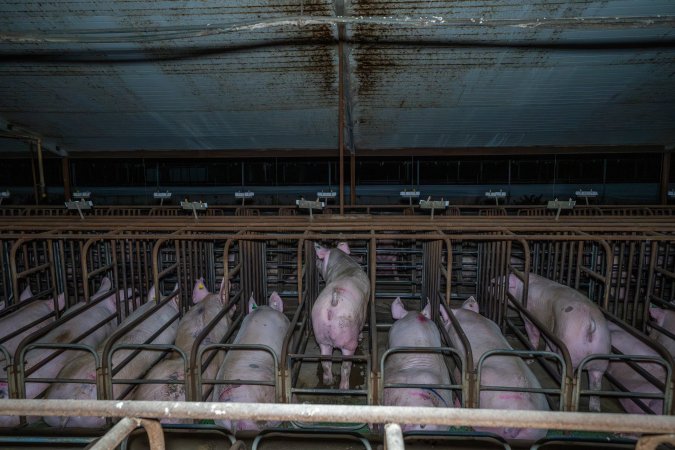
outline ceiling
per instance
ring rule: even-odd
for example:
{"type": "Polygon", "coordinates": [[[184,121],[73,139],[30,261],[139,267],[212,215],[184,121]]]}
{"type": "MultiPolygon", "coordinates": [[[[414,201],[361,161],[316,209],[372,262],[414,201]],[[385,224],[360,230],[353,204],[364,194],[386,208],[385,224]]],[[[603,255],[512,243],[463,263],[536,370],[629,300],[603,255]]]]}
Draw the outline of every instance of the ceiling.
{"type": "MultiPolygon", "coordinates": [[[[370,0],[171,1],[95,0],[48,1],[4,0],[0,7],[0,132],[42,137],[44,147],[61,154],[131,151],[186,151],[325,150],[338,149],[339,77],[342,73],[346,151],[390,149],[498,148],[564,146],[675,145],[675,3],[671,0],[527,0],[378,1],[370,0]]],[[[0,139],[0,151],[25,151],[28,145],[19,140],[0,139]]]]}

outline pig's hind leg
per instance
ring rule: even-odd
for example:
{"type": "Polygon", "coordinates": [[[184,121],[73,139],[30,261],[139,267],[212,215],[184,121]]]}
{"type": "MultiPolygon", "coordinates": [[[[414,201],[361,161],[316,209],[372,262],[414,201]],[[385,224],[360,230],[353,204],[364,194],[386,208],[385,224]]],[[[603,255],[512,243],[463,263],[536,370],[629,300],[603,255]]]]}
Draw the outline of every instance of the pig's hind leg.
{"type": "MultiPolygon", "coordinates": [[[[588,371],[589,386],[590,390],[595,391],[601,391],[601,384],[604,372],[605,371],[593,370],[588,371]]],[[[601,412],[600,400],[600,396],[591,396],[589,399],[589,410],[593,412],[601,412]]]]}
{"type": "MultiPolygon", "coordinates": [[[[323,384],[327,386],[332,386],[333,382],[332,367],[332,361],[328,360],[322,360],[321,363],[323,370],[323,384]]],[[[322,356],[331,356],[333,351],[333,347],[328,344],[319,344],[320,350],[322,356]]]]}
{"type": "MultiPolygon", "coordinates": [[[[341,371],[340,388],[341,389],[349,390],[350,375],[352,366],[352,361],[342,361],[341,371]]],[[[351,356],[354,354],[354,350],[343,348],[341,349],[343,356],[351,356]]]]}

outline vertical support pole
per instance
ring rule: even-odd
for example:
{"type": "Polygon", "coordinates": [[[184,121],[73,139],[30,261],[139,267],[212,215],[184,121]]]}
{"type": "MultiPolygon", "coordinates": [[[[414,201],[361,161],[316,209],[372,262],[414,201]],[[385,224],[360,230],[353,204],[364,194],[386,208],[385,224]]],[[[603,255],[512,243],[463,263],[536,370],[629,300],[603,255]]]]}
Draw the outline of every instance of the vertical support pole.
{"type": "Polygon", "coordinates": [[[71,198],[70,172],[70,166],[68,157],[64,157],[62,160],[62,170],[64,189],[64,200],[67,200],[71,198]]]}
{"type": "MultiPolygon", "coordinates": [[[[341,39],[338,44],[338,128],[339,165],[339,207],[340,215],[344,215],[344,73],[343,43],[341,39]]],[[[344,28],[344,25],[338,25],[338,28],[344,28]]],[[[341,36],[342,34],[339,29],[338,35],[341,36]]]]}
{"type": "Polygon", "coordinates": [[[34,200],[36,205],[40,204],[39,203],[38,186],[37,175],[35,167],[35,157],[33,149],[33,143],[30,141],[31,166],[33,185],[34,200]]]}
{"type": "Polygon", "coordinates": [[[356,206],[356,197],[355,166],[355,151],[350,156],[350,203],[351,207],[356,206]]]}
{"type": "Polygon", "coordinates": [[[668,194],[669,179],[671,167],[671,152],[667,150],[663,152],[662,158],[660,186],[660,203],[665,205],[668,201],[667,192],[668,194]]]}
{"type": "Polygon", "coordinates": [[[37,139],[36,144],[38,160],[39,178],[39,188],[40,198],[42,199],[46,198],[46,188],[44,174],[44,167],[42,153],[41,139],[37,139]]]}

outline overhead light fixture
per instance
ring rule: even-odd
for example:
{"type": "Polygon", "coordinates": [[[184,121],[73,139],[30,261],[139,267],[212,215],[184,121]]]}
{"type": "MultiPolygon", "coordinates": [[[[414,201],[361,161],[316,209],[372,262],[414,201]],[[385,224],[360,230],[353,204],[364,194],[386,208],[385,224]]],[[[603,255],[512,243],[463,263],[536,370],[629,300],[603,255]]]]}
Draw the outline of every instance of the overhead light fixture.
{"type": "Polygon", "coordinates": [[[490,190],[486,192],[485,192],[484,196],[488,198],[492,198],[495,199],[496,205],[499,205],[499,199],[504,199],[507,197],[507,193],[500,189],[499,191],[494,191],[490,190]]]}
{"type": "Polygon", "coordinates": [[[208,209],[208,204],[204,202],[200,201],[191,201],[185,200],[180,202],[180,205],[183,210],[189,210],[193,211],[194,216],[195,220],[199,220],[198,219],[197,211],[204,211],[208,209]]]}
{"type": "Polygon", "coordinates": [[[585,198],[586,204],[587,206],[589,203],[588,199],[590,198],[594,198],[598,197],[599,193],[596,191],[592,189],[580,189],[575,192],[576,197],[581,198],[585,198]]]}
{"type": "Polygon", "coordinates": [[[242,205],[243,206],[245,206],[245,203],[246,199],[252,199],[255,195],[255,193],[251,191],[238,191],[234,193],[235,198],[237,199],[241,199],[242,205]]]}
{"type": "Polygon", "coordinates": [[[432,201],[430,196],[425,200],[420,200],[419,203],[421,209],[431,209],[431,220],[434,216],[434,212],[436,209],[445,210],[449,206],[449,202],[442,199],[439,201],[432,201]]]}
{"type": "Polygon", "coordinates": [[[172,193],[168,191],[163,191],[165,192],[159,191],[157,191],[153,193],[154,200],[155,199],[159,199],[160,201],[160,206],[162,206],[165,199],[169,199],[172,197],[172,193]]]}
{"type": "Polygon", "coordinates": [[[577,202],[571,199],[567,201],[560,201],[556,198],[555,200],[549,201],[547,205],[547,209],[553,209],[557,210],[555,220],[558,220],[561,210],[566,209],[564,210],[569,210],[573,209],[577,202]]]}
{"type": "Polygon", "coordinates": [[[316,201],[306,200],[302,198],[295,201],[299,209],[308,209],[310,213],[310,220],[313,220],[313,209],[322,210],[325,206],[325,202],[323,202],[318,199],[316,201]]]}
{"type": "Polygon", "coordinates": [[[84,210],[89,210],[93,208],[93,202],[89,200],[72,200],[64,202],[66,209],[71,210],[77,210],[82,220],[84,220],[84,216],[82,212],[84,210]]]}
{"type": "Polygon", "coordinates": [[[337,193],[331,190],[329,191],[318,191],[316,196],[320,199],[327,199],[325,200],[331,199],[335,199],[337,194],[337,193]]]}
{"type": "Polygon", "coordinates": [[[413,189],[409,190],[405,189],[402,191],[400,191],[400,196],[403,198],[407,198],[409,201],[409,205],[412,206],[412,200],[420,197],[420,191],[413,189]]]}
{"type": "Polygon", "coordinates": [[[91,192],[89,191],[76,191],[72,193],[72,198],[79,199],[89,199],[91,196],[91,192]]]}

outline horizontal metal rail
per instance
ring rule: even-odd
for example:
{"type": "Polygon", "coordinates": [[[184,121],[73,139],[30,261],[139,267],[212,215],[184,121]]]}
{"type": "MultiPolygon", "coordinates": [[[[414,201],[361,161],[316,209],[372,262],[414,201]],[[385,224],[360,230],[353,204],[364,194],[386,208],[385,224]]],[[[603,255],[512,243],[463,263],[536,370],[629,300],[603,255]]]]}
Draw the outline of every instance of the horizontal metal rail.
{"type": "Polygon", "coordinates": [[[481,409],[413,407],[319,404],[237,403],[150,401],[37,400],[3,400],[3,414],[12,415],[136,417],[182,419],[223,419],[265,421],[293,421],[351,423],[358,421],[369,423],[424,423],[432,425],[486,427],[510,427],[626,433],[671,433],[675,428],[675,416],[650,416],[635,414],[623,414],[513,410],[504,415],[504,410],[481,409]]]}

